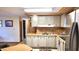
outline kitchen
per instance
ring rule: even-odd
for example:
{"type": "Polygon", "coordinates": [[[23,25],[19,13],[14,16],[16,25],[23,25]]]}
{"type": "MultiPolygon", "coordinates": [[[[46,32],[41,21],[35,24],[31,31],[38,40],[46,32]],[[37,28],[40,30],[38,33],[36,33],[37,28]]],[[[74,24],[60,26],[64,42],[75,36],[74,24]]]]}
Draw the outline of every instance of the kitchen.
{"type": "Polygon", "coordinates": [[[66,59],[71,58],[75,58],[77,59],[79,56],[78,52],[79,50],[79,1],[75,0],[18,0],[9,0],[7,1],[1,0],[0,5],[0,53],[0,58],[5,59],[12,59],[10,58],[17,59],[34,59],[49,59],[53,58],[57,59],[61,59],[65,58],[66,59]]]}
{"type": "MultiPolygon", "coordinates": [[[[46,7],[42,8],[44,7],[36,8],[29,8],[15,7],[17,8],[13,7],[6,8],[2,7],[4,8],[0,8],[1,12],[0,10],[0,27],[1,25],[0,30],[0,49],[3,51],[15,51],[13,50],[18,51],[19,49],[19,51],[23,50],[21,51],[69,51],[69,50],[71,51],[77,47],[77,45],[78,47],[77,42],[72,40],[76,39],[75,40],[79,38],[74,38],[75,35],[70,34],[75,32],[75,30],[73,31],[72,32],[73,28],[73,24],[75,21],[79,23],[78,18],[79,20],[79,9],[76,7],[52,7],[48,8],[46,7]],[[4,26],[6,25],[6,20],[10,22],[10,24],[13,24],[11,25],[4,26]],[[4,48],[1,47],[5,46],[4,47],[4,48]],[[76,43],[72,43],[75,42],[76,42],[76,43]],[[73,49],[70,49],[71,48],[73,49]]],[[[78,34],[77,30],[76,31],[78,34]]],[[[78,35],[76,36],[78,37],[78,35]]]]}
{"type": "MultiPolygon", "coordinates": [[[[26,36],[26,44],[33,48],[33,50],[37,49],[35,50],[45,51],[43,50],[48,51],[56,50],[61,51],[65,51],[66,49],[66,52],[69,48],[69,44],[70,34],[70,30],[72,26],[72,21],[73,20],[69,19],[69,13],[73,11],[74,8],[70,7],[62,7],[61,9],[59,8],[59,11],[60,12],[50,14],[52,13],[48,12],[50,13],[43,12],[41,13],[37,12],[38,13],[29,12],[31,13],[27,12],[30,16],[28,16],[28,19],[26,21],[26,26],[27,24],[26,29],[27,30],[26,33],[27,31],[26,36]]],[[[58,10],[58,9],[54,8],[51,9],[57,10],[58,10]]],[[[39,9],[38,7],[37,9],[39,9]]]]}

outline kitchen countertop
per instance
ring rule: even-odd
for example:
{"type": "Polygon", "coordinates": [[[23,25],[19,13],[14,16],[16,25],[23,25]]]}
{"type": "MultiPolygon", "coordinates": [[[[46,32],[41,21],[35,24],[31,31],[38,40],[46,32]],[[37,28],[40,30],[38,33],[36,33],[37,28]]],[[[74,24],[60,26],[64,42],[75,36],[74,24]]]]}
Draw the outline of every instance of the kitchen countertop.
{"type": "Polygon", "coordinates": [[[28,34],[25,36],[54,36],[65,37],[69,37],[71,35],[63,35],[51,34],[46,35],[44,34],[28,34]]]}
{"type": "Polygon", "coordinates": [[[60,37],[70,37],[70,35],[57,35],[60,37]]]}

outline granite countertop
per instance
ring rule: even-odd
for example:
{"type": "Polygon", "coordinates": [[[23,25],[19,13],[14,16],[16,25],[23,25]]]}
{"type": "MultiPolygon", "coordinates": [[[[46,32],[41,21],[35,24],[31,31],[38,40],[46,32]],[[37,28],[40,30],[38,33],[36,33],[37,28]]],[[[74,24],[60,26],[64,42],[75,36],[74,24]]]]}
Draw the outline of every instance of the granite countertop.
{"type": "Polygon", "coordinates": [[[26,34],[26,36],[54,36],[65,37],[69,37],[71,35],[64,35],[52,34],[44,35],[46,34],[26,34]]]}
{"type": "Polygon", "coordinates": [[[64,37],[70,37],[70,35],[59,35],[57,36],[64,37]]]}

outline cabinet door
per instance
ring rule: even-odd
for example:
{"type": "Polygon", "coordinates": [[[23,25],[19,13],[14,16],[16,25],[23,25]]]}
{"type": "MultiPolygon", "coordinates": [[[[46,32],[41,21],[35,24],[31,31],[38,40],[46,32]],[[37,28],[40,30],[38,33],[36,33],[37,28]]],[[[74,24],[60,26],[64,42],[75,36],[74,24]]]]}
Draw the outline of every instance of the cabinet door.
{"type": "Polygon", "coordinates": [[[26,40],[26,44],[31,47],[32,47],[32,37],[30,36],[25,37],[28,38],[26,40]]]}
{"type": "Polygon", "coordinates": [[[50,36],[49,38],[48,36],[47,43],[47,47],[56,47],[56,43],[55,39],[56,41],[55,37],[50,36]]]}
{"type": "Polygon", "coordinates": [[[38,38],[40,37],[36,36],[34,37],[33,38],[33,42],[31,43],[33,43],[32,47],[38,47],[38,38]]]}
{"type": "Polygon", "coordinates": [[[42,36],[41,36],[39,40],[39,47],[46,47],[46,37],[42,36]]]}
{"type": "Polygon", "coordinates": [[[63,14],[61,17],[61,27],[66,27],[66,18],[63,14]]]}
{"type": "Polygon", "coordinates": [[[65,46],[66,50],[70,49],[69,48],[69,44],[70,40],[69,42],[69,37],[65,37],[65,43],[66,41],[65,46]]]}
{"type": "Polygon", "coordinates": [[[48,26],[50,23],[52,26],[53,22],[52,16],[39,16],[38,19],[38,25],[44,25],[48,26]]]}
{"type": "Polygon", "coordinates": [[[39,16],[38,19],[38,26],[43,25],[47,25],[46,18],[45,16],[39,16]]]}
{"type": "Polygon", "coordinates": [[[56,26],[61,26],[60,16],[54,16],[53,19],[53,24],[56,26]]]}
{"type": "Polygon", "coordinates": [[[60,23],[60,16],[39,16],[38,19],[38,25],[41,26],[39,25],[43,26],[42,25],[50,26],[51,25],[58,26],[62,25],[60,23]]]}
{"type": "Polygon", "coordinates": [[[31,21],[32,27],[36,27],[38,23],[38,18],[36,18],[32,17],[31,21]]]}
{"type": "Polygon", "coordinates": [[[54,20],[52,16],[46,16],[46,21],[48,26],[52,25],[54,25],[54,20]],[[50,24],[51,25],[49,25],[49,24],[50,24]]]}

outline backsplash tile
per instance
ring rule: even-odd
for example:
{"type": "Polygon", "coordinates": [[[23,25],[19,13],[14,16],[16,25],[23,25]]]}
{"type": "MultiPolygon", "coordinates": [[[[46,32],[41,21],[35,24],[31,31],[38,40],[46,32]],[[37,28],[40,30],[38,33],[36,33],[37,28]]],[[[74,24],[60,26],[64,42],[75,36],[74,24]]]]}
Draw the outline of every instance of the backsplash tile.
{"type": "Polygon", "coordinates": [[[40,28],[42,27],[38,28],[37,29],[36,33],[38,34],[45,33],[58,34],[69,34],[70,30],[69,28],[40,28]]]}

